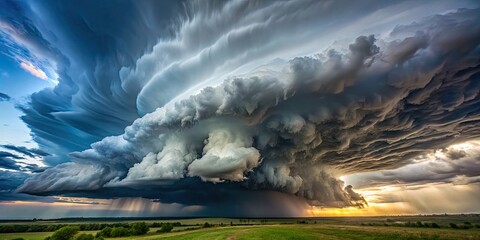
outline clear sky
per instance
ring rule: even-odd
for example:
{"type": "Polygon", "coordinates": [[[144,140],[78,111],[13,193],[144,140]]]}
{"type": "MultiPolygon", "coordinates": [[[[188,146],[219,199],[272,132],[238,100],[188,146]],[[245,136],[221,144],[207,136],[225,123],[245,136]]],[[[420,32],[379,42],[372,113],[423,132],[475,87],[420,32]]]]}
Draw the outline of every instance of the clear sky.
{"type": "Polygon", "coordinates": [[[480,212],[480,147],[480,7],[478,1],[223,1],[19,1],[1,0],[0,5],[0,204],[1,218],[50,218],[84,216],[318,216],[480,212]]]}

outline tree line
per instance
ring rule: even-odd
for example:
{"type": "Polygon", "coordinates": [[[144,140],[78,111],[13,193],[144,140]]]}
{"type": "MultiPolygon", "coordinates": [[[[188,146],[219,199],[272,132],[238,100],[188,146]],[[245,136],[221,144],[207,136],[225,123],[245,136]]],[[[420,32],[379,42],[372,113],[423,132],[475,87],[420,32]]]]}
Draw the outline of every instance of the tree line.
{"type": "MultiPolygon", "coordinates": [[[[126,228],[131,228],[132,223],[89,223],[85,224],[10,224],[0,225],[0,233],[10,233],[33,232],[53,232],[67,226],[71,226],[78,227],[80,231],[90,231],[101,230],[107,227],[113,228],[117,228],[121,227],[126,228]]],[[[160,227],[165,223],[154,222],[146,225],[153,228],[160,227]]],[[[182,224],[179,222],[175,222],[173,223],[169,223],[173,226],[179,226],[182,224]]]]}
{"type": "Polygon", "coordinates": [[[85,233],[79,234],[80,228],[79,226],[66,226],[62,227],[54,232],[51,236],[45,238],[45,240],[102,240],[107,237],[119,237],[134,236],[145,235],[149,230],[148,225],[144,222],[137,222],[135,223],[129,224],[121,226],[118,225],[115,227],[106,226],[94,235],[85,233]]]}

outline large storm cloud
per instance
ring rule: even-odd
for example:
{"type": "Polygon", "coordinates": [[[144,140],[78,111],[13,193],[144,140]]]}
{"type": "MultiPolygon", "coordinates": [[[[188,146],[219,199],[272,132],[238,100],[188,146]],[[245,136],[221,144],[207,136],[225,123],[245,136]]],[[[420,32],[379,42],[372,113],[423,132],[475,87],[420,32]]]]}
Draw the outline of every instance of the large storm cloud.
{"type": "Polygon", "coordinates": [[[146,2],[103,2],[87,1],[80,3],[48,1],[37,2],[33,1],[13,1],[5,0],[0,3],[0,40],[3,54],[19,62],[20,66],[28,62],[34,68],[46,73],[45,77],[59,83],[53,88],[48,88],[30,95],[28,103],[17,106],[24,112],[22,119],[31,130],[34,140],[44,149],[53,155],[45,158],[47,164],[54,165],[68,160],[67,154],[72,151],[84,150],[92,143],[110,135],[120,134],[125,127],[138,117],[135,101],[139,89],[122,89],[119,72],[122,67],[132,65],[142,53],[152,48],[158,38],[170,36],[172,27],[171,14],[176,12],[181,3],[176,1],[146,2]],[[96,10],[92,12],[91,4],[95,4],[96,10]]]}
{"type": "MultiPolygon", "coordinates": [[[[70,153],[71,162],[60,164],[30,178],[18,190],[33,194],[71,193],[77,191],[98,192],[126,188],[137,196],[188,204],[204,204],[203,194],[221,191],[219,198],[232,194],[231,200],[245,191],[249,194],[278,191],[305,198],[312,205],[343,207],[348,206],[362,207],[366,202],[351,186],[347,186],[337,177],[347,174],[397,168],[409,163],[415,157],[430,151],[479,137],[480,65],[480,10],[459,9],[453,12],[433,16],[408,25],[398,25],[386,35],[360,35],[344,47],[326,49],[320,45],[314,54],[273,61],[263,66],[256,66],[246,73],[225,75],[222,71],[230,72],[241,66],[235,62],[253,61],[247,48],[272,53],[272,48],[285,48],[289,41],[271,39],[280,27],[264,28],[255,12],[241,14],[246,25],[227,34],[213,32],[193,43],[184,34],[181,42],[161,42],[137,61],[135,67],[118,68],[120,81],[117,89],[135,89],[138,97],[127,98],[141,116],[129,125],[121,135],[107,137],[92,144],[90,149],[70,153]],[[206,82],[218,82],[216,86],[203,87],[194,94],[178,96],[195,84],[206,82]],[[182,49],[196,43],[199,51],[185,57],[182,49]],[[252,45],[263,45],[266,39],[271,41],[266,50],[252,45]],[[241,55],[231,60],[223,55],[241,55]],[[204,42],[209,44],[209,49],[202,46],[204,42]]],[[[275,10],[278,4],[296,5],[298,1],[254,7],[279,14],[264,16],[267,23],[282,25],[300,18],[304,21],[315,15],[313,6],[311,15],[291,16],[275,10]]],[[[247,13],[251,4],[242,2],[221,5],[235,9],[239,4],[247,13]]],[[[229,20],[213,29],[231,28],[229,20]]],[[[291,32],[301,38],[316,38],[314,33],[299,36],[297,32],[291,32]]],[[[211,18],[222,16],[206,11],[211,18]]],[[[73,120],[66,112],[58,115],[73,120]]],[[[188,24],[196,24],[196,15],[188,24]]],[[[84,98],[83,101],[93,101],[97,98],[84,98]]],[[[107,116],[116,116],[118,112],[110,112],[107,116]]],[[[99,123],[99,129],[110,121],[99,123]]],[[[254,54],[257,58],[271,55],[254,54]]],[[[95,104],[100,109],[107,105],[95,104]]],[[[111,107],[119,111],[124,108],[111,107]]],[[[26,110],[27,118],[32,115],[26,110]]]]}
{"type": "Polygon", "coordinates": [[[402,22],[398,18],[420,18],[427,13],[421,9],[426,8],[441,12],[451,8],[470,4],[445,2],[441,4],[431,4],[427,0],[411,10],[412,2],[391,3],[371,1],[368,8],[363,7],[366,3],[348,3],[348,8],[341,2],[292,1],[288,2],[262,1],[257,2],[235,1],[204,4],[200,1],[135,1],[109,2],[85,1],[81,3],[49,1],[10,1],[4,0],[0,11],[2,52],[21,64],[29,63],[46,73],[48,78],[59,83],[53,88],[47,88],[30,96],[29,103],[20,106],[24,113],[23,120],[31,130],[34,140],[47,152],[52,155],[44,159],[49,166],[68,161],[67,153],[89,148],[90,144],[111,135],[118,135],[137,118],[162,106],[173,99],[188,97],[204,86],[219,84],[228,76],[237,73],[244,73],[259,66],[272,59],[281,58],[288,59],[322,50],[337,40],[353,39],[362,33],[380,33],[402,22]]]}

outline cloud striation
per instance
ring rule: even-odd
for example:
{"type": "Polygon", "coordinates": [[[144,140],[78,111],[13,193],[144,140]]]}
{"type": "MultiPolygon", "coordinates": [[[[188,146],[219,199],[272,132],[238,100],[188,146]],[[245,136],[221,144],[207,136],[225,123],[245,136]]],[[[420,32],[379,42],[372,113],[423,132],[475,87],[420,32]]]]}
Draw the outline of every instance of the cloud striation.
{"type": "MultiPolygon", "coordinates": [[[[480,14],[479,10],[460,9],[455,12],[434,16],[417,23],[396,26],[387,37],[359,36],[345,49],[330,49],[312,56],[297,57],[256,68],[248,73],[227,77],[217,86],[203,88],[200,92],[162,107],[164,100],[153,107],[140,108],[141,118],[136,119],[121,135],[108,137],[92,144],[90,149],[71,153],[72,162],[60,164],[30,178],[19,188],[20,192],[39,194],[121,188],[128,188],[137,191],[145,186],[159,184],[157,194],[139,193],[144,197],[154,198],[160,201],[195,204],[195,200],[185,197],[185,192],[175,195],[171,191],[191,191],[201,196],[211,188],[218,190],[224,185],[250,192],[278,191],[299,196],[314,205],[341,207],[366,205],[365,199],[337,178],[341,175],[400,167],[426,152],[479,137],[480,66],[480,14]]],[[[171,65],[164,74],[176,76],[176,65],[171,65]]],[[[136,101],[143,101],[143,89],[136,101]]],[[[155,91],[155,86],[147,91],[155,91]]]]}

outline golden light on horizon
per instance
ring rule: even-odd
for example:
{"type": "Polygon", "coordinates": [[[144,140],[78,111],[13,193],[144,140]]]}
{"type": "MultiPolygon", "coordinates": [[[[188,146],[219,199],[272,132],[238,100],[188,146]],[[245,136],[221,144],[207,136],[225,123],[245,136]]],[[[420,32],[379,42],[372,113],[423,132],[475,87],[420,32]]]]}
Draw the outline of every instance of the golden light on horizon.
{"type": "Polygon", "coordinates": [[[375,203],[371,204],[367,207],[363,208],[350,207],[342,208],[330,208],[312,207],[306,211],[306,215],[310,217],[336,217],[359,216],[372,216],[399,215],[416,214],[415,209],[409,203],[403,202],[398,202],[394,203],[375,203]]]}
{"type": "Polygon", "coordinates": [[[386,186],[357,189],[357,192],[363,195],[367,201],[369,205],[364,208],[351,207],[339,208],[334,208],[310,206],[305,209],[305,215],[311,217],[336,217],[359,216],[380,216],[403,215],[428,214],[436,214],[451,213],[455,214],[464,213],[468,213],[468,209],[474,207],[477,203],[475,200],[466,196],[474,196],[480,189],[480,185],[458,185],[445,183],[443,184],[433,184],[409,186],[386,186]],[[454,206],[448,205],[453,202],[460,203],[454,206]]]}

